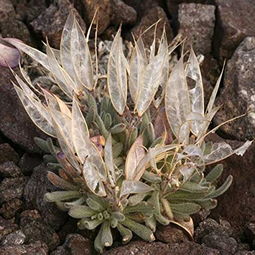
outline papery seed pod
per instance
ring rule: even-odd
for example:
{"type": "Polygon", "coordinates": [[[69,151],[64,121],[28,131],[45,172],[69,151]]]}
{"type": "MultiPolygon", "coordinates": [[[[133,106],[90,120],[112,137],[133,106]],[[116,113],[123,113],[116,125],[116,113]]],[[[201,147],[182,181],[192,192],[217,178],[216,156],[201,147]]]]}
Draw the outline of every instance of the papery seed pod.
{"type": "Polygon", "coordinates": [[[78,219],[87,218],[92,216],[96,214],[97,212],[93,210],[89,207],[84,205],[77,205],[79,206],[75,206],[71,207],[68,213],[71,217],[78,219]]]}
{"type": "Polygon", "coordinates": [[[122,242],[125,243],[129,242],[132,238],[133,234],[132,235],[132,231],[125,227],[121,224],[119,223],[117,226],[117,228],[120,233],[122,237],[122,242]]]}
{"type": "Polygon", "coordinates": [[[126,125],[123,123],[119,123],[117,124],[110,129],[111,134],[114,134],[112,135],[117,134],[118,134],[122,132],[126,129],[126,125]]]}
{"type": "Polygon", "coordinates": [[[112,245],[113,241],[113,239],[110,226],[110,222],[108,221],[104,221],[104,223],[102,225],[102,230],[101,241],[105,247],[108,247],[112,245]]]}
{"type": "Polygon", "coordinates": [[[67,201],[71,199],[79,198],[81,195],[82,194],[78,191],[56,191],[54,192],[49,192],[44,195],[44,199],[49,202],[67,201]]]}
{"type": "Polygon", "coordinates": [[[98,226],[104,221],[102,220],[97,219],[91,220],[87,218],[84,218],[80,220],[77,224],[80,230],[81,229],[87,229],[92,230],[96,228],[98,226]]]}
{"type": "Polygon", "coordinates": [[[122,225],[126,226],[128,228],[140,237],[146,241],[154,241],[155,239],[155,238],[152,231],[150,229],[143,225],[132,220],[128,218],[126,218],[125,221],[122,222],[122,225]]]}

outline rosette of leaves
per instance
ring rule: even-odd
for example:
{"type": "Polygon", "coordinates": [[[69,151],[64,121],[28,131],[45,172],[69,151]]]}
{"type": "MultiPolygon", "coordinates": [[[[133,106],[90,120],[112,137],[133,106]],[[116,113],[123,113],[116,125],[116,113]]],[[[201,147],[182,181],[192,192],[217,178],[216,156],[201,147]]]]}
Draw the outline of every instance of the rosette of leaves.
{"type": "Polygon", "coordinates": [[[134,233],[147,241],[153,241],[157,223],[166,225],[173,222],[183,227],[192,235],[192,221],[190,216],[203,208],[211,209],[216,206],[215,198],[225,192],[233,181],[230,175],[218,189],[215,184],[222,171],[222,165],[215,166],[208,174],[204,175],[205,166],[216,163],[233,154],[242,155],[250,145],[250,140],[234,150],[225,142],[215,143],[205,142],[205,138],[210,132],[214,132],[218,127],[208,132],[209,124],[219,107],[213,107],[222,74],[219,78],[206,108],[204,106],[204,96],[202,80],[198,59],[192,49],[186,62],[183,53],[174,67],[171,55],[179,42],[168,45],[165,32],[158,42],[155,38],[149,50],[144,48],[142,38],[135,41],[128,58],[124,53],[120,29],[114,38],[108,60],[107,77],[99,77],[98,72],[98,61],[92,61],[92,54],[88,46],[89,32],[86,37],[71,13],[63,30],[60,50],[55,50],[46,44],[46,54],[18,41],[7,41],[30,56],[48,70],[49,76],[65,94],[63,98],[33,84],[21,67],[22,78],[14,74],[18,85],[14,85],[20,99],[33,122],[44,132],[57,140],[57,146],[50,140],[46,142],[37,138],[37,142],[48,154],[43,157],[58,171],[49,172],[48,179],[61,190],[44,195],[48,201],[57,203],[60,208],[67,210],[70,216],[79,219],[78,227],[98,231],[94,242],[95,248],[101,253],[105,247],[111,246],[113,242],[112,230],[116,228],[122,237],[123,242],[128,242],[134,233]],[[107,88],[98,89],[98,80],[107,78],[107,88]],[[158,122],[158,116],[162,116],[162,122],[158,122]],[[105,95],[101,94],[102,89],[105,89],[105,95]]]}

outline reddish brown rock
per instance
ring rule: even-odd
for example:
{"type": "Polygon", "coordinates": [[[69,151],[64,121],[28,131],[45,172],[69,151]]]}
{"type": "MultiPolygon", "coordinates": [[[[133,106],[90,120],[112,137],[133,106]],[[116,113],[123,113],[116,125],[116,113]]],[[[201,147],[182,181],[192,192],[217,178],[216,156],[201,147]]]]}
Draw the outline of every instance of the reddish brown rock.
{"type": "Polygon", "coordinates": [[[47,255],[48,253],[48,248],[46,244],[42,242],[38,241],[37,242],[25,245],[8,245],[1,247],[0,251],[0,255],[25,255],[23,254],[32,255],[47,255]]]}
{"type": "MultiPolygon", "coordinates": [[[[19,156],[13,148],[7,143],[2,143],[4,144],[0,144],[0,164],[10,161],[14,162],[12,163],[17,163],[19,159],[19,156]]],[[[0,171],[3,172],[3,171],[4,170],[0,171]]]]}
{"type": "Polygon", "coordinates": [[[217,24],[215,34],[215,50],[220,58],[222,59],[231,57],[235,49],[246,36],[255,36],[255,25],[254,27],[255,19],[254,15],[255,11],[255,5],[253,0],[223,0],[215,0],[217,7],[217,24]]]}
{"type": "Polygon", "coordinates": [[[33,138],[36,136],[45,137],[45,136],[33,123],[30,119],[21,103],[11,82],[14,78],[8,68],[0,68],[0,120],[0,131],[8,138],[13,142],[19,145],[23,148],[29,151],[35,152],[39,152],[38,148],[34,142],[33,138]]]}
{"type": "Polygon", "coordinates": [[[77,255],[91,255],[92,253],[92,246],[91,241],[78,234],[69,234],[66,239],[65,243],[61,246],[58,247],[55,251],[50,254],[53,255],[70,255],[68,254],[77,255]]]}
{"type": "Polygon", "coordinates": [[[184,242],[180,244],[167,244],[159,242],[154,242],[150,243],[141,241],[133,241],[127,245],[118,247],[119,248],[114,248],[104,253],[106,255],[131,255],[129,254],[136,255],[153,255],[157,254],[164,255],[182,255],[186,254],[193,255],[218,255],[222,254],[218,251],[214,249],[208,248],[204,246],[202,246],[193,242],[184,242]]]}
{"type": "MultiPolygon", "coordinates": [[[[164,11],[161,7],[156,7],[151,9],[142,17],[142,18],[140,22],[131,31],[135,38],[136,39],[147,29],[158,21],[160,20],[161,21],[157,23],[157,27],[156,36],[158,38],[160,38],[165,27],[166,32],[168,40],[171,41],[173,38],[173,33],[167,17],[164,11]]],[[[143,36],[145,46],[149,47],[152,43],[154,38],[154,28],[156,27],[153,27],[147,31],[143,36]]]]}
{"type": "Polygon", "coordinates": [[[178,32],[183,35],[184,38],[187,38],[188,43],[192,44],[194,49],[197,54],[199,53],[205,55],[209,54],[211,51],[211,47],[214,30],[215,22],[215,6],[211,5],[207,5],[197,4],[192,3],[190,4],[180,4],[178,14],[179,30],[178,32]]]}
{"type": "Polygon", "coordinates": [[[63,28],[70,11],[73,11],[79,23],[84,31],[86,30],[86,26],[83,20],[78,13],[69,0],[60,0],[57,5],[53,4],[52,4],[37,18],[32,21],[31,24],[35,32],[42,34],[43,37],[46,41],[46,37],[48,39],[51,46],[57,48],[59,48],[60,41],[63,28]]]}
{"type": "Polygon", "coordinates": [[[15,217],[16,213],[20,211],[22,208],[23,204],[22,200],[18,199],[19,198],[15,198],[5,203],[4,202],[0,209],[0,213],[3,217],[7,219],[11,219],[11,218],[15,217]]]}
{"type": "MultiPolygon", "coordinates": [[[[1,239],[5,236],[18,229],[18,225],[13,222],[13,220],[7,220],[3,218],[0,215],[0,239],[1,239]]],[[[1,248],[0,250],[1,252],[1,248]]]]}
{"type": "Polygon", "coordinates": [[[54,203],[45,202],[44,197],[45,193],[56,190],[56,188],[48,181],[47,174],[49,170],[43,163],[34,169],[33,173],[26,186],[24,192],[24,199],[27,207],[37,209],[40,213],[45,222],[53,228],[58,229],[66,220],[67,214],[59,210],[54,203]]]}

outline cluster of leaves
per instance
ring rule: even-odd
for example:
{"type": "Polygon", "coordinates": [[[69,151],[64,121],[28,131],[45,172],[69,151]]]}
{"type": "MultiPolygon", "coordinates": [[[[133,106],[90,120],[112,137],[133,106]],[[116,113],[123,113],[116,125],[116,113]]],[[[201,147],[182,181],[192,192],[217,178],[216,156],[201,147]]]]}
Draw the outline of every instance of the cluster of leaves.
{"type": "Polygon", "coordinates": [[[101,252],[113,243],[112,229],[117,229],[121,235],[123,242],[128,242],[134,233],[147,241],[153,241],[157,223],[165,225],[173,222],[183,227],[192,235],[192,229],[185,227],[192,222],[190,216],[203,208],[211,209],[216,206],[216,198],[228,189],[232,181],[232,176],[228,177],[221,187],[216,188],[216,182],[223,170],[222,165],[217,165],[205,176],[204,171],[207,165],[216,163],[233,154],[242,155],[252,142],[247,142],[239,148],[234,150],[225,142],[215,143],[205,142],[209,125],[218,108],[213,106],[220,82],[220,76],[205,110],[204,105],[204,96],[202,80],[198,59],[191,48],[188,59],[184,53],[171,69],[171,55],[179,42],[169,46],[164,32],[159,42],[154,40],[149,50],[145,49],[141,38],[134,42],[129,59],[124,53],[120,29],[116,34],[110,51],[107,70],[107,77],[99,77],[97,60],[92,62],[92,57],[88,44],[89,31],[86,37],[72,14],[68,18],[63,31],[60,50],[52,49],[47,42],[45,54],[19,41],[8,39],[9,43],[27,54],[48,70],[49,76],[65,94],[63,98],[33,84],[21,67],[22,79],[14,73],[18,85],[14,85],[18,95],[30,117],[39,128],[52,137],[57,137],[58,146],[50,140],[35,139],[46,153],[45,158],[55,170],[48,174],[49,180],[61,190],[44,195],[49,202],[56,202],[59,207],[68,211],[69,215],[78,219],[78,227],[98,231],[94,244],[96,249],[101,252]],[[99,79],[107,79],[107,86],[103,97],[98,91],[98,83],[99,79]]]}

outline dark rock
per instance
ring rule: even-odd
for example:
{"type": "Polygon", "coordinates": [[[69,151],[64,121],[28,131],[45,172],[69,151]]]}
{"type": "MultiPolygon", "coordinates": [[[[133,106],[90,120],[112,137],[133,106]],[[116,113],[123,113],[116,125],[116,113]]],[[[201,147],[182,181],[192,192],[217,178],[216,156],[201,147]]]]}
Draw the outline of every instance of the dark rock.
{"type": "Polygon", "coordinates": [[[23,206],[23,202],[19,199],[17,198],[15,198],[11,200],[6,202],[7,203],[3,203],[0,209],[0,213],[4,218],[9,219],[13,218],[16,214],[17,212],[21,210],[23,206]]]}
{"type": "Polygon", "coordinates": [[[197,4],[192,3],[190,4],[183,4],[179,5],[178,17],[179,25],[180,23],[179,33],[183,35],[184,38],[187,37],[188,42],[192,44],[194,49],[196,53],[199,53],[205,55],[209,54],[211,51],[212,37],[213,37],[215,22],[215,6],[211,5],[207,5],[197,4]]]}
{"type": "Polygon", "coordinates": [[[235,253],[235,255],[255,255],[255,251],[237,251],[239,252],[235,253]]]}
{"type": "Polygon", "coordinates": [[[106,255],[131,255],[129,254],[136,255],[153,255],[157,254],[164,255],[181,255],[185,254],[194,255],[220,255],[220,252],[214,249],[202,246],[193,242],[186,242],[178,244],[166,244],[159,242],[154,242],[150,243],[141,241],[133,241],[127,245],[116,248],[114,248],[104,253],[106,255]]]}
{"type": "Polygon", "coordinates": [[[58,236],[52,228],[46,224],[45,223],[37,211],[33,210],[31,211],[24,211],[21,215],[20,225],[21,229],[25,235],[26,237],[26,241],[30,243],[32,243],[36,241],[42,241],[48,245],[49,249],[49,250],[53,250],[58,246],[59,242],[59,238],[58,236]]]}
{"type": "Polygon", "coordinates": [[[12,37],[20,39],[25,41],[26,42],[30,42],[30,34],[25,24],[21,21],[17,19],[16,20],[16,15],[15,10],[10,0],[0,0],[0,32],[2,37],[12,37]]]}
{"type": "Polygon", "coordinates": [[[22,176],[22,173],[20,168],[12,161],[7,161],[1,164],[0,165],[0,175],[2,175],[4,177],[15,177],[22,176]]]}
{"type": "Polygon", "coordinates": [[[206,4],[214,4],[214,1],[212,0],[166,0],[166,3],[167,9],[170,15],[173,19],[177,19],[176,18],[178,14],[179,5],[183,3],[189,3],[206,4]]]}
{"type": "Polygon", "coordinates": [[[88,25],[89,24],[91,23],[96,11],[97,11],[95,22],[98,22],[98,35],[102,34],[107,28],[110,24],[112,11],[111,13],[111,1],[109,0],[81,0],[85,10],[85,16],[87,20],[88,25]]]}
{"type": "Polygon", "coordinates": [[[220,130],[230,137],[234,138],[236,140],[240,140],[253,139],[255,136],[255,90],[254,86],[255,80],[255,68],[254,64],[255,58],[255,37],[247,37],[236,50],[231,59],[227,64],[226,71],[224,78],[224,87],[218,99],[218,103],[223,105],[215,117],[216,124],[219,124],[234,117],[250,111],[246,116],[222,126],[220,130]]]}
{"type": "Polygon", "coordinates": [[[232,54],[236,48],[240,43],[246,36],[255,36],[255,28],[254,26],[255,18],[254,14],[255,10],[254,0],[223,0],[215,0],[217,7],[217,24],[215,34],[217,36],[215,39],[215,50],[220,58],[222,59],[231,57],[232,54]]]}
{"type": "Polygon", "coordinates": [[[220,251],[222,255],[223,254],[234,254],[237,250],[238,246],[237,242],[234,238],[226,236],[212,232],[213,233],[211,233],[207,235],[202,238],[202,243],[206,245],[208,247],[216,249],[220,251]]]}
{"type": "Polygon", "coordinates": [[[58,229],[65,221],[67,217],[66,213],[62,212],[56,207],[54,203],[45,202],[44,197],[45,193],[52,191],[57,189],[48,181],[47,176],[48,169],[43,163],[34,169],[33,173],[26,186],[24,193],[24,197],[27,207],[34,208],[38,210],[42,216],[42,217],[49,225],[55,229],[58,229]]]}
{"type": "Polygon", "coordinates": [[[59,46],[61,38],[62,31],[67,18],[70,11],[73,11],[79,23],[84,31],[86,30],[86,26],[84,22],[76,10],[70,2],[69,0],[60,0],[59,2],[58,0],[58,5],[51,4],[38,18],[34,19],[31,23],[31,25],[35,31],[35,32],[40,33],[41,33],[44,39],[48,39],[51,46],[57,48],[59,48],[59,46]]]}
{"type": "Polygon", "coordinates": [[[46,244],[39,241],[36,242],[31,244],[25,245],[17,245],[5,246],[1,247],[0,254],[1,255],[25,255],[47,255],[48,253],[48,248],[46,244]]]}
{"type": "Polygon", "coordinates": [[[189,240],[189,239],[185,231],[178,227],[172,224],[170,224],[166,226],[158,226],[158,227],[155,234],[157,240],[167,243],[181,243],[181,242],[189,240]]]}
{"type": "Polygon", "coordinates": [[[30,22],[44,12],[47,7],[47,0],[39,0],[41,1],[35,0],[28,0],[30,1],[24,0],[12,0],[16,13],[16,17],[19,19],[24,21],[28,23],[30,22]]]}
{"type": "MultiPolygon", "coordinates": [[[[171,28],[167,17],[164,11],[161,7],[156,7],[151,9],[143,16],[141,20],[131,31],[135,38],[136,39],[147,29],[158,21],[157,26],[156,36],[157,38],[161,38],[164,28],[165,27],[167,37],[170,42],[173,38],[173,33],[171,28]]],[[[143,37],[144,43],[146,47],[148,47],[152,44],[154,37],[154,30],[155,26],[146,32],[143,37]]]]}
{"type": "Polygon", "coordinates": [[[255,222],[249,222],[247,225],[246,229],[245,230],[245,234],[246,238],[249,242],[254,250],[255,248],[255,222]]]}
{"type": "Polygon", "coordinates": [[[0,203],[6,202],[16,198],[20,198],[22,197],[25,186],[28,179],[28,177],[17,177],[15,178],[5,178],[0,184],[0,203]]]}
{"type": "Polygon", "coordinates": [[[0,144],[0,164],[4,163],[8,161],[12,161],[16,164],[17,163],[19,159],[19,155],[16,152],[8,143],[3,143],[5,144],[0,144]]]}
{"type": "Polygon", "coordinates": [[[24,153],[20,159],[19,163],[18,164],[22,171],[22,173],[27,174],[25,175],[32,173],[33,169],[37,166],[42,163],[42,159],[39,155],[35,154],[24,153]]]}
{"type": "Polygon", "coordinates": [[[0,239],[18,229],[18,226],[11,220],[7,220],[3,218],[0,215],[0,239]]]}
{"type": "Polygon", "coordinates": [[[130,6],[124,3],[123,1],[119,0],[113,0],[112,5],[112,10],[111,23],[115,24],[125,24],[134,25],[137,19],[137,14],[135,10],[130,6]]]}
{"type": "Polygon", "coordinates": [[[52,255],[91,255],[92,253],[91,245],[91,241],[78,234],[71,234],[69,235],[68,235],[64,244],[63,245],[58,247],[55,251],[50,254],[52,255]]]}
{"type": "Polygon", "coordinates": [[[229,223],[225,221],[222,221],[220,225],[216,220],[209,218],[199,224],[199,225],[195,230],[195,241],[200,242],[203,238],[211,233],[217,233],[224,236],[229,236],[231,235],[233,231],[229,223]]]}
{"type": "Polygon", "coordinates": [[[25,241],[26,236],[24,234],[21,230],[16,230],[18,231],[15,231],[5,236],[1,239],[1,244],[2,246],[9,245],[7,246],[12,245],[20,245],[24,243],[25,241]]]}
{"type": "Polygon", "coordinates": [[[225,180],[228,175],[233,175],[233,182],[228,191],[218,198],[218,205],[212,212],[211,217],[218,219],[219,218],[225,219],[230,222],[232,227],[236,233],[242,233],[244,230],[248,222],[252,222],[252,218],[254,217],[255,207],[255,186],[254,182],[255,178],[255,170],[254,172],[255,158],[254,156],[255,152],[255,144],[254,142],[246,152],[243,157],[234,155],[227,159],[222,162],[225,170],[224,171],[220,181],[221,183],[225,180]]]}
{"type": "MultiPolygon", "coordinates": [[[[20,145],[25,149],[34,152],[38,152],[39,150],[33,140],[33,137],[45,137],[41,131],[34,125],[25,111],[22,105],[10,80],[13,80],[13,76],[8,68],[0,68],[0,120],[0,130],[4,135],[15,143],[20,145]]],[[[13,161],[16,163],[14,160],[8,159],[8,161],[13,161]]]]}

